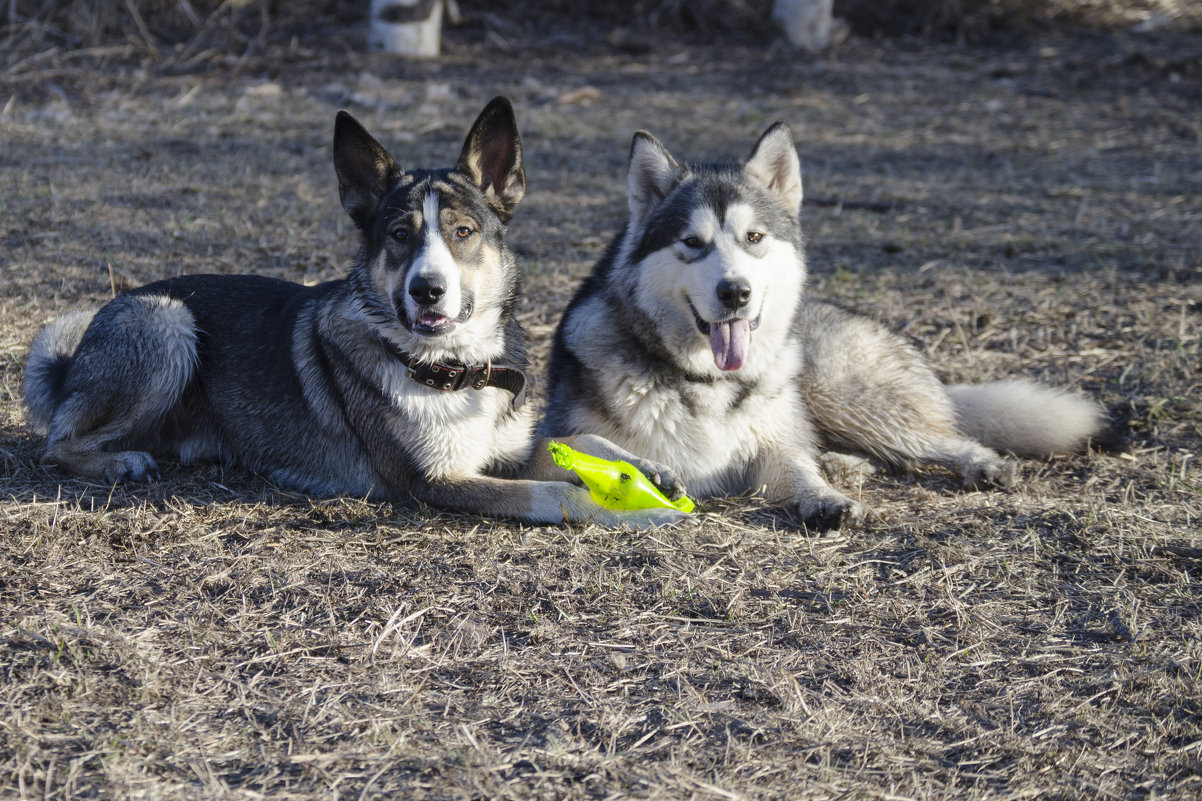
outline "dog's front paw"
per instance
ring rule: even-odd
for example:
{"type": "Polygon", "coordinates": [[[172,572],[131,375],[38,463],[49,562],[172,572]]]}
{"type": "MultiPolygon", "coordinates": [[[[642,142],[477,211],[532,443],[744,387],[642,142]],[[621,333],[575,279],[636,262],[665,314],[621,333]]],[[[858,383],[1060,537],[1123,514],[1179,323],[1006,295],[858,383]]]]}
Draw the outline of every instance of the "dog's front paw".
{"type": "Polygon", "coordinates": [[[683,481],[672,468],[664,464],[644,458],[628,452],[606,439],[597,435],[586,434],[576,436],[572,445],[578,451],[601,459],[627,461],[647,478],[654,486],[670,500],[674,501],[686,494],[686,488],[683,481]]]}
{"type": "Polygon", "coordinates": [[[673,501],[677,500],[686,494],[686,489],[682,480],[672,469],[665,465],[640,458],[631,462],[664,496],[673,501]]]}
{"type": "Polygon", "coordinates": [[[841,495],[824,495],[802,500],[796,505],[797,512],[807,529],[818,532],[832,530],[857,525],[863,521],[866,513],[865,507],[858,502],[841,495]]]}
{"type": "Polygon", "coordinates": [[[110,484],[128,481],[145,481],[158,480],[161,474],[158,465],[150,454],[138,451],[124,451],[111,454],[103,471],[104,481],[110,484]]]}

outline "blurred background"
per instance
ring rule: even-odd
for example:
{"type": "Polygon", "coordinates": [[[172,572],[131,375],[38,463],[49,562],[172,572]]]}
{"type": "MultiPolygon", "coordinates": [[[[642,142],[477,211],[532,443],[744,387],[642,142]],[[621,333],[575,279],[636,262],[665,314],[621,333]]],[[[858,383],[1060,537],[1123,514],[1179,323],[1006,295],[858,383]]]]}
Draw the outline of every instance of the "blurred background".
{"type": "MultiPolygon", "coordinates": [[[[0,14],[0,68],[10,77],[39,65],[81,58],[139,64],[170,70],[196,70],[213,60],[246,57],[269,50],[296,51],[301,48],[364,49],[368,38],[370,0],[66,0],[8,0],[0,14]]],[[[635,54],[665,36],[690,41],[772,41],[781,36],[772,18],[773,0],[618,0],[517,0],[513,2],[458,0],[445,6],[442,47],[452,53],[459,47],[488,43],[499,49],[536,44],[620,50],[635,54]]],[[[906,37],[976,44],[998,44],[1052,29],[1141,33],[1197,31],[1202,24],[1202,1],[1189,0],[833,0],[836,36],[906,37]]]]}

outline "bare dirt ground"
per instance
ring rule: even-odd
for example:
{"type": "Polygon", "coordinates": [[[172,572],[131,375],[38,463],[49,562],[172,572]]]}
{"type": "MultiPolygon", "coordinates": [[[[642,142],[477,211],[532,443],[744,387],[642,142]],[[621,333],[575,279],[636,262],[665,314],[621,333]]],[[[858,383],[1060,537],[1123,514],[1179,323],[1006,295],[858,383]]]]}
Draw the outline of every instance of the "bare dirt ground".
{"type": "Polygon", "coordinates": [[[876,798],[880,799],[1181,798],[1202,796],[1202,509],[1200,349],[1202,282],[1202,36],[1045,35],[996,48],[852,40],[820,59],[798,59],[774,45],[453,38],[438,64],[405,64],[356,53],[351,42],[298,42],[246,59],[180,59],[176,69],[134,69],[103,54],[42,53],[0,74],[0,797],[13,798],[876,798]],[[959,491],[947,476],[875,476],[857,490],[873,512],[862,529],[815,537],[751,497],[704,505],[697,526],[642,535],[587,526],[529,528],[410,506],[305,498],[232,468],[172,466],[151,486],[94,486],[37,464],[40,441],[28,431],[18,389],[27,347],[39,325],[60,311],[163,276],[214,271],[257,272],[305,282],[337,277],[356,246],[339,202],[328,150],[335,111],[348,107],[410,167],[451,161],[474,114],[496,93],[513,98],[524,138],[530,191],[510,231],[528,273],[523,313],[541,362],[560,309],[623,215],[624,162],[632,131],[647,127],[682,158],[740,157],[774,119],[793,125],[805,169],[813,292],[874,315],[915,339],[949,380],[1020,375],[1086,391],[1131,420],[1132,452],[1029,462],[1015,491],[959,491]]]}

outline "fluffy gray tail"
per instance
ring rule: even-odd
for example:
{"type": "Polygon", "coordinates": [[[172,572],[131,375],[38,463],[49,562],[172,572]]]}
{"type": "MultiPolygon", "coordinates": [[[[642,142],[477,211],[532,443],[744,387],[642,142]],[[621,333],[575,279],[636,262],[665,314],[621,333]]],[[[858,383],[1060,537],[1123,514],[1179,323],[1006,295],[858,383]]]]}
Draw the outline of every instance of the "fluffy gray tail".
{"type": "Polygon", "coordinates": [[[954,405],[959,429],[988,447],[1023,457],[1041,457],[1080,451],[1090,442],[1109,449],[1119,448],[1116,437],[1120,439],[1102,406],[1079,394],[1050,388],[1023,380],[1007,381],[976,385],[949,385],[946,390],[954,405]]]}
{"type": "Polygon", "coordinates": [[[75,351],[97,309],[82,309],[67,312],[59,316],[42,328],[32,343],[23,378],[23,393],[30,424],[38,434],[45,435],[48,431],[52,417],[62,398],[63,385],[75,351]]]}

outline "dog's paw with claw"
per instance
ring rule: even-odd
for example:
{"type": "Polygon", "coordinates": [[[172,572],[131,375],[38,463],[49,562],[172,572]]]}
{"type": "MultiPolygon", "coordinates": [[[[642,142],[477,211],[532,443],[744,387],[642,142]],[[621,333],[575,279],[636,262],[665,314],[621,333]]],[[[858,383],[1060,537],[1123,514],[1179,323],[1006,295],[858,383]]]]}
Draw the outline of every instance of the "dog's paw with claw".
{"type": "Polygon", "coordinates": [[[627,461],[644,475],[667,498],[674,501],[686,494],[687,490],[682,480],[673,469],[666,465],[629,453],[601,436],[587,434],[576,437],[573,446],[576,450],[602,459],[627,461]]]}
{"type": "Polygon", "coordinates": [[[161,476],[160,470],[156,462],[150,454],[138,451],[124,451],[111,454],[107,464],[104,468],[104,480],[108,483],[146,481],[158,480],[161,476]]]}
{"type": "Polygon", "coordinates": [[[686,494],[686,488],[680,477],[668,467],[659,463],[637,457],[630,462],[667,498],[673,501],[677,500],[686,494]]]}
{"type": "Polygon", "coordinates": [[[808,530],[819,532],[833,530],[856,525],[862,522],[866,513],[865,507],[858,502],[841,495],[824,495],[805,499],[799,502],[796,507],[797,513],[808,530]]]}

